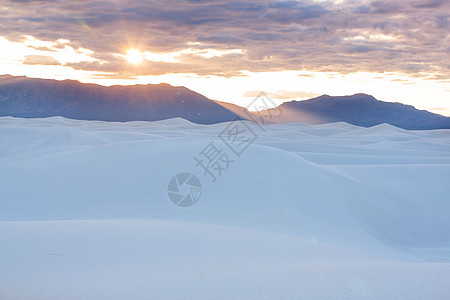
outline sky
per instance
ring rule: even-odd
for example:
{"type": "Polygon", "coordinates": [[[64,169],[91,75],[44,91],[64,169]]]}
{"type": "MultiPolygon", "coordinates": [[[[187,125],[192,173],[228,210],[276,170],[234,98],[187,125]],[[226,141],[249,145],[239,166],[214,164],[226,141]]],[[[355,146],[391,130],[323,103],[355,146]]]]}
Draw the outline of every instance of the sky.
{"type": "Polygon", "coordinates": [[[0,0],[0,74],[23,75],[34,78],[71,79],[105,85],[122,84],[168,83],[177,86],[185,86],[210,98],[245,106],[262,90],[278,102],[307,99],[323,94],[339,96],[360,93],[371,94],[380,100],[405,103],[450,117],[450,0],[367,1],[363,0],[249,1],[195,0],[176,1],[170,0],[159,1],[133,0],[126,1],[82,0],[59,1],[47,0],[0,0]]]}

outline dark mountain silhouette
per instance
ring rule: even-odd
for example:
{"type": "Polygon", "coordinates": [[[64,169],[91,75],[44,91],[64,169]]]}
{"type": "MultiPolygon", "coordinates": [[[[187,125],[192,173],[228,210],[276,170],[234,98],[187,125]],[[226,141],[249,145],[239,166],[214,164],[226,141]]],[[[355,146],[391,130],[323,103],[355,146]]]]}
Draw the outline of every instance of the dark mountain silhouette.
{"type": "Polygon", "coordinates": [[[450,118],[423,110],[418,110],[412,106],[399,103],[386,102],[380,101],[369,95],[363,94],[356,94],[351,96],[343,96],[335,97],[324,95],[309,100],[299,101],[292,101],[281,104],[278,108],[266,111],[259,114],[271,115],[271,118],[265,118],[266,122],[278,123],[293,122],[303,122],[317,124],[336,122],[346,122],[354,125],[366,127],[387,123],[405,129],[441,129],[446,128],[450,129],[450,118]]]}
{"type": "Polygon", "coordinates": [[[203,96],[184,87],[176,87],[166,84],[151,85],[117,86],[106,87],[94,84],[84,84],[76,81],[68,80],[60,81],[54,80],[34,79],[5,75],[0,77],[0,116],[8,116],[29,118],[59,116],[75,119],[113,121],[153,121],[180,117],[195,123],[210,124],[234,120],[239,117],[234,113],[203,96]]]}
{"type": "Polygon", "coordinates": [[[176,87],[166,84],[151,85],[117,86],[106,87],[94,84],[85,84],[70,80],[59,81],[2,75],[0,79],[0,116],[8,116],[29,118],[59,116],[75,119],[113,121],[154,121],[180,117],[195,123],[210,124],[242,119],[247,119],[269,123],[303,122],[313,124],[321,124],[335,122],[345,122],[355,125],[367,127],[385,123],[406,129],[433,129],[450,128],[450,118],[414,108],[413,106],[396,103],[380,101],[369,95],[364,94],[336,97],[325,95],[308,100],[287,102],[274,109],[257,113],[249,113],[245,108],[232,104],[211,100],[184,87],[176,87]]]}

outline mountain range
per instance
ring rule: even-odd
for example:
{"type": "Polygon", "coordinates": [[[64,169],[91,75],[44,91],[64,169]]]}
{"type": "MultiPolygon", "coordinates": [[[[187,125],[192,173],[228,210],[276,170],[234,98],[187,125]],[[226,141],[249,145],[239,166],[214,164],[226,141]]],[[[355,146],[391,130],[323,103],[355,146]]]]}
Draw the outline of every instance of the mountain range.
{"type": "Polygon", "coordinates": [[[184,87],[176,87],[166,84],[121,86],[117,85],[108,87],[94,84],[86,84],[70,80],[61,81],[42,79],[31,79],[24,77],[5,76],[0,76],[0,116],[8,116],[28,118],[60,116],[73,119],[86,120],[115,121],[154,121],[180,117],[195,123],[204,124],[212,124],[234,120],[239,117],[231,111],[201,95],[184,87]]]}
{"type": "Polygon", "coordinates": [[[412,106],[398,103],[380,101],[369,95],[363,94],[336,97],[324,95],[308,100],[286,102],[277,107],[258,112],[250,112],[244,108],[233,104],[211,100],[200,94],[183,87],[175,87],[168,84],[156,84],[125,86],[112,86],[108,87],[69,80],[62,81],[2,75],[0,79],[0,116],[7,116],[29,118],[38,118],[56,116],[84,120],[119,121],[155,121],[179,117],[195,123],[204,124],[211,124],[241,119],[272,123],[301,122],[315,124],[342,122],[365,127],[386,123],[405,129],[450,129],[450,118],[423,110],[418,110],[412,106]]]}
{"type": "Polygon", "coordinates": [[[387,123],[400,128],[412,130],[433,129],[441,129],[450,128],[450,118],[423,110],[419,110],[412,106],[399,103],[387,102],[378,100],[372,96],[365,94],[356,94],[349,96],[334,96],[324,95],[308,100],[286,102],[275,108],[260,112],[266,123],[274,123],[301,122],[313,124],[321,124],[337,122],[345,122],[354,125],[365,127],[369,127],[385,123],[387,123]]]}

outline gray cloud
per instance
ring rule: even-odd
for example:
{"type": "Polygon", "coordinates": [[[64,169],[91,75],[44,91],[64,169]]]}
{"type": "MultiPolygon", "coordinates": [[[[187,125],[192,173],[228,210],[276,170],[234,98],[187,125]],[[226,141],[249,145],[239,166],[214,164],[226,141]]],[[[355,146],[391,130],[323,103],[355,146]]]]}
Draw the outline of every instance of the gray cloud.
{"type": "Polygon", "coordinates": [[[317,71],[332,71],[344,73],[359,71],[404,72],[420,77],[419,71],[439,73],[445,78],[450,78],[450,70],[445,60],[450,49],[449,24],[450,8],[448,0],[409,0],[405,1],[383,0],[349,0],[337,4],[333,2],[295,1],[231,1],[219,0],[209,1],[197,0],[177,1],[173,0],[159,1],[131,0],[126,3],[120,0],[66,1],[13,1],[3,0],[4,9],[0,18],[0,35],[15,41],[21,40],[24,33],[45,40],[69,39],[73,48],[83,47],[94,51],[93,56],[104,60],[104,64],[83,62],[71,65],[80,70],[104,71],[120,74],[149,75],[183,72],[205,75],[236,76],[243,70],[256,71],[306,70],[317,71]],[[113,53],[123,53],[125,48],[129,46],[152,52],[166,52],[179,51],[187,48],[208,49],[243,49],[245,53],[207,58],[191,55],[181,55],[179,63],[156,62],[148,61],[137,67],[131,65],[113,53]],[[201,44],[187,44],[197,41],[201,44]]]}
{"type": "Polygon", "coordinates": [[[424,0],[418,0],[420,1],[415,1],[411,4],[415,7],[418,8],[438,8],[442,6],[449,1],[445,0],[428,0],[422,1],[424,0]]]}

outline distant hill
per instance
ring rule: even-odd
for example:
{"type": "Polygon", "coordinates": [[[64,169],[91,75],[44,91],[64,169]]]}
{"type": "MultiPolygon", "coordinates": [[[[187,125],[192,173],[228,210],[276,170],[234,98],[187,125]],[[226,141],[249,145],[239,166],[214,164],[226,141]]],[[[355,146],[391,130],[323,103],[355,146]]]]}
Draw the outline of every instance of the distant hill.
{"type": "Polygon", "coordinates": [[[369,95],[363,94],[335,97],[324,95],[309,100],[285,102],[276,108],[257,113],[251,113],[244,108],[230,103],[214,101],[184,87],[176,87],[166,84],[151,85],[113,86],[107,87],[94,84],[84,84],[77,81],[68,80],[60,81],[2,75],[0,79],[0,116],[8,116],[29,118],[59,116],[74,119],[112,121],[155,121],[179,117],[195,123],[204,124],[211,124],[241,119],[252,119],[258,121],[269,123],[303,122],[313,124],[320,124],[336,122],[345,122],[359,126],[368,127],[385,123],[405,129],[450,129],[450,118],[422,110],[404,104],[380,101],[369,95]]]}
{"type": "Polygon", "coordinates": [[[270,115],[274,117],[265,119],[266,122],[278,123],[295,122],[304,122],[314,124],[319,124],[335,122],[346,122],[354,125],[366,127],[387,123],[405,129],[450,129],[450,118],[423,110],[418,110],[412,106],[399,103],[386,102],[380,101],[369,95],[363,94],[357,94],[349,96],[340,96],[336,97],[324,95],[309,100],[285,102],[277,108],[266,111],[259,114],[270,115]]]}
{"type": "Polygon", "coordinates": [[[203,96],[184,87],[174,87],[168,84],[123,86],[113,86],[107,87],[94,84],[84,84],[76,81],[68,80],[63,81],[25,78],[2,75],[0,79],[0,116],[8,116],[29,118],[59,116],[75,119],[111,121],[154,121],[180,117],[195,123],[208,124],[230,121],[239,118],[236,114],[203,96]]]}

